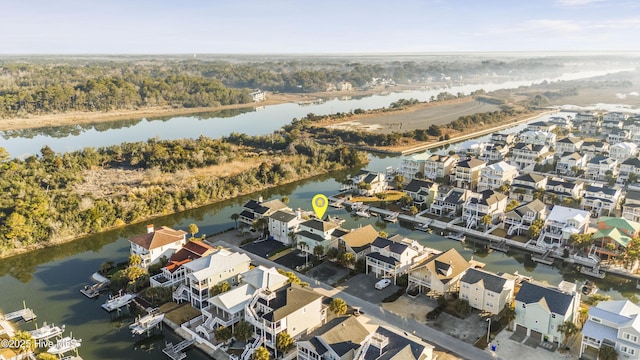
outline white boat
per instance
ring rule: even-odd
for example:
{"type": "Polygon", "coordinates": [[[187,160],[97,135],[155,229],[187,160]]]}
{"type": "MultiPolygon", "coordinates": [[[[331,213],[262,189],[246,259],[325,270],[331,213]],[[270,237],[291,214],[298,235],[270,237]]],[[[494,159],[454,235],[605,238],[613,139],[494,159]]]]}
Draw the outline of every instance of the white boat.
{"type": "Polygon", "coordinates": [[[384,220],[390,222],[395,223],[398,221],[398,217],[400,213],[399,212],[395,212],[385,217],[384,220]]]}
{"type": "Polygon", "coordinates": [[[34,340],[45,340],[62,334],[65,330],[65,326],[63,324],[61,327],[53,325],[54,324],[49,325],[44,323],[42,327],[28,332],[34,340]]]}
{"type": "Polygon", "coordinates": [[[338,225],[341,225],[345,223],[346,221],[346,220],[339,217],[334,217],[328,216],[328,221],[334,223],[338,225]]]}
{"type": "Polygon", "coordinates": [[[420,223],[422,224],[418,224],[415,228],[416,230],[421,231],[427,232],[431,232],[431,230],[427,224],[425,223],[420,223]]]}
{"type": "Polygon", "coordinates": [[[582,294],[589,296],[595,294],[598,290],[597,286],[592,282],[588,280],[586,280],[582,286],[581,289],[582,294]]]}
{"type": "Polygon", "coordinates": [[[135,294],[124,293],[119,295],[113,296],[103,304],[102,303],[102,308],[107,311],[110,312],[129,304],[136,296],[135,294]]]}
{"type": "Polygon", "coordinates": [[[466,239],[466,235],[465,234],[461,232],[461,233],[454,234],[450,234],[448,237],[448,238],[456,240],[461,242],[464,243],[466,239]]]}
{"type": "Polygon", "coordinates": [[[129,326],[129,328],[133,334],[142,334],[151,329],[163,321],[165,314],[161,312],[156,308],[152,309],[149,309],[147,315],[138,318],[134,323],[129,326]]]}
{"type": "Polygon", "coordinates": [[[356,216],[357,215],[361,217],[368,218],[371,216],[369,212],[366,210],[360,210],[356,212],[356,216]]]}
{"type": "Polygon", "coordinates": [[[57,340],[56,344],[47,350],[48,353],[56,355],[60,355],[74,350],[81,346],[82,339],[76,339],[72,337],[64,337],[64,338],[57,340]]]}

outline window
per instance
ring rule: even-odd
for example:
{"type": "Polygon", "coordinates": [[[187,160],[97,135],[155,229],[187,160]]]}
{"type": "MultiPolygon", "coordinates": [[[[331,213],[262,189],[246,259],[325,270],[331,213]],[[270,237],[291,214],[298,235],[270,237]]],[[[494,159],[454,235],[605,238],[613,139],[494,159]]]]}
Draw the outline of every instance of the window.
{"type": "Polygon", "coordinates": [[[597,323],[601,323],[601,320],[599,318],[593,317],[591,319],[592,321],[597,323]]]}
{"type": "Polygon", "coordinates": [[[554,320],[556,318],[556,314],[553,314],[551,315],[554,320]]]}

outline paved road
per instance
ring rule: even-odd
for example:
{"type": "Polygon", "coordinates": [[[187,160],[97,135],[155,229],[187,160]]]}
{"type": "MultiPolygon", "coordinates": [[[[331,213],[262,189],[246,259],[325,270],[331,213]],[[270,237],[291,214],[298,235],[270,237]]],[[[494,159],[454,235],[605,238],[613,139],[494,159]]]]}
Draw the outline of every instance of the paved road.
{"type": "MultiPolygon", "coordinates": [[[[454,353],[462,358],[474,360],[489,359],[493,360],[498,358],[496,356],[487,351],[482,350],[442,332],[427,326],[412,319],[403,318],[386,310],[375,304],[365,301],[338,289],[296,272],[299,278],[303,281],[313,285],[314,290],[328,297],[340,297],[353,307],[359,307],[372,321],[379,320],[378,325],[390,325],[404,331],[409,334],[414,333],[428,343],[433,344],[454,353]]],[[[223,241],[219,241],[212,244],[227,247],[234,251],[247,253],[254,264],[269,267],[278,267],[282,268],[283,266],[243,250],[236,246],[227,243],[223,241]]]]}

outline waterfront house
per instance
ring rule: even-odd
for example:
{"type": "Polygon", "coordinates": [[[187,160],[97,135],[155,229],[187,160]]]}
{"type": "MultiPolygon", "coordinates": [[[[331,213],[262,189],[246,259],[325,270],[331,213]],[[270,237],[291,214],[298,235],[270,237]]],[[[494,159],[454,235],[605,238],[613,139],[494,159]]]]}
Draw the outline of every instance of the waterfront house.
{"type": "Polygon", "coordinates": [[[319,219],[310,219],[299,224],[299,231],[295,235],[297,248],[308,252],[312,252],[315,246],[320,245],[326,250],[335,243],[336,239],[332,234],[338,229],[338,225],[333,222],[324,221],[319,219]]]}
{"type": "Polygon", "coordinates": [[[346,187],[342,189],[363,196],[372,196],[375,194],[384,192],[388,186],[386,174],[378,172],[373,172],[362,170],[351,178],[351,183],[346,187]]]}
{"type": "Polygon", "coordinates": [[[595,119],[603,117],[602,116],[602,114],[598,112],[587,111],[583,111],[576,114],[574,119],[574,123],[579,124],[585,122],[591,122],[595,121],[595,119]]]}
{"type": "Polygon", "coordinates": [[[287,285],[289,278],[279,273],[276,268],[267,268],[263,266],[259,266],[240,274],[240,285],[231,289],[228,291],[214,296],[207,300],[207,306],[201,309],[201,317],[202,323],[195,327],[196,334],[202,339],[207,341],[211,341],[217,328],[221,326],[227,327],[231,327],[244,318],[244,311],[246,306],[251,300],[258,289],[270,291],[275,291],[287,285]]]}
{"type": "Polygon", "coordinates": [[[528,203],[521,205],[505,214],[503,222],[503,226],[507,231],[507,235],[511,236],[515,234],[520,235],[527,233],[532,223],[536,220],[545,220],[548,213],[547,207],[541,200],[536,199],[528,203]]]}
{"type": "Polygon", "coordinates": [[[429,208],[430,213],[440,216],[448,216],[453,217],[461,214],[463,206],[466,200],[474,193],[470,190],[455,188],[449,188],[437,193],[434,201],[429,208]]]}
{"type": "Polygon", "coordinates": [[[268,216],[270,237],[274,240],[278,241],[286,245],[291,245],[292,240],[290,234],[297,232],[301,223],[305,221],[302,217],[301,211],[299,209],[295,212],[286,210],[279,210],[268,216]]]}
{"type": "Polygon", "coordinates": [[[596,358],[600,348],[606,345],[615,349],[619,359],[640,359],[640,307],[628,300],[616,300],[612,301],[602,301],[588,309],[588,317],[582,329],[582,334],[580,352],[580,358],[587,358],[586,354],[590,354],[589,358],[596,358]]]}
{"type": "Polygon", "coordinates": [[[417,288],[420,293],[427,293],[435,295],[441,295],[458,292],[460,279],[471,266],[454,248],[447,251],[424,260],[410,270],[408,280],[409,284],[408,289],[417,288]]]}
{"type": "Polygon", "coordinates": [[[554,177],[547,179],[545,190],[545,202],[553,204],[565,201],[567,199],[572,199],[575,201],[583,196],[584,190],[584,182],[580,181],[572,181],[554,177]]]}
{"type": "Polygon", "coordinates": [[[298,360],[317,360],[342,359],[349,360],[354,359],[357,352],[366,342],[371,332],[361,324],[356,317],[350,316],[341,316],[333,319],[296,342],[298,360]]]}
{"type": "Polygon", "coordinates": [[[456,166],[454,174],[453,181],[458,188],[465,189],[476,190],[481,170],[486,167],[486,163],[478,158],[471,158],[471,159],[459,162],[456,166]]]}
{"type": "Polygon", "coordinates": [[[241,213],[239,215],[240,222],[250,227],[254,224],[254,221],[260,218],[267,217],[275,212],[280,210],[287,211],[292,211],[285,203],[278,199],[271,200],[265,202],[261,196],[256,200],[250,200],[243,205],[241,213]]]}
{"type": "Polygon", "coordinates": [[[555,116],[550,118],[548,122],[552,124],[555,124],[558,128],[563,129],[570,130],[573,128],[573,124],[572,117],[570,116],[563,117],[561,116],[555,116]]]}
{"type": "Polygon", "coordinates": [[[558,139],[555,144],[555,150],[556,154],[562,154],[566,152],[572,153],[580,150],[583,144],[584,144],[584,140],[580,138],[574,137],[563,137],[565,138],[558,139]]]}
{"type": "Polygon", "coordinates": [[[617,166],[619,161],[602,155],[596,155],[588,161],[586,165],[585,178],[595,180],[607,180],[607,175],[612,176],[616,176],[618,172],[617,166]]]}
{"type": "Polygon", "coordinates": [[[474,228],[482,225],[482,218],[487,215],[491,215],[491,224],[495,223],[504,213],[507,203],[508,197],[505,195],[492,190],[486,190],[481,192],[472,194],[463,205],[463,214],[462,212],[463,223],[468,228],[474,228]]]}
{"type": "Polygon", "coordinates": [[[532,170],[536,164],[544,164],[553,159],[553,153],[549,151],[549,147],[545,145],[535,145],[521,142],[514,145],[511,158],[509,159],[509,163],[521,170],[532,170]]]}
{"type": "Polygon", "coordinates": [[[276,351],[276,339],[278,334],[286,331],[293,339],[297,339],[319,327],[326,322],[328,306],[323,305],[323,296],[309,288],[294,284],[290,284],[273,292],[265,288],[257,291],[245,307],[245,318],[254,328],[254,338],[258,340],[251,343],[249,351],[252,353],[257,347],[264,346],[276,351]]]}
{"type": "Polygon", "coordinates": [[[536,174],[526,173],[516,177],[510,187],[510,193],[509,198],[523,203],[533,201],[535,192],[545,189],[547,182],[547,178],[548,177],[536,174]]]}
{"type": "Polygon", "coordinates": [[[512,133],[508,133],[494,132],[496,133],[492,133],[490,140],[493,143],[497,145],[501,145],[508,146],[512,145],[515,141],[515,135],[512,133]]]}
{"type": "Polygon", "coordinates": [[[224,249],[220,249],[211,255],[194,260],[183,265],[185,269],[186,275],[185,282],[179,285],[177,289],[173,292],[173,297],[176,302],[189,301],[193,307],[200,309],[207,306],[207,301],[210,297],[210,289],[214,286],[224,281],[232,285],[239,284],[239,274],[248,271],[250,267],[250,259],[246,254],[233,252],[224,249]]]}
{"type": "Polygon", "coordinates": [[[608,130],[607,141],[608,143],[612,145],[628,141],[632,138],[629,131],[624,129],[615,128],[608,130]]]}
{"type": "Polygon", "coordinates": [[[431,181],[425,180],[412,179],[403,189],[406,194],[412,198],[414,204],[419,207],[423,205],[428,206],[433,202],[435,198],[438,191],[438,184],[431,181]]]}
{"type": "Polygon", "coordinates": [[[564,175],[571,175],[576,176],[577,172],[585,169],[586,165],[586,157],[578,152],[568,153],[570,152],[566,152],[561,155],[556,164],[556,168],[555,169],[556,173],[564,175]]]}
{"type": "Polygon", "coordinates": [[[339,251],[351,253],[355,256],[355,260],[363,259],[371,250],[371,246],[379,236],[378,231],[370,224],[365,226],[353,229],[339,237],[335,245],[339,251]]]}
{"type": "Polygon", "coordinates": [[[428,256],[429,252],[421,245],[417,241],[398,235],[388,238],[377,237],[371,245],[370,252],[366,257],[366,273],[373,273],[376,277],[389,278],[393,278],[394,284],[396,283],[397,276],[405,273],[411,268],[428,256]]]}
{"type": "Polygon", "coordinates": [[[492,315],[496,315],[502,311],[511,302],[514,292],[515,282],[513,276],[495,274],[480,269],[470,268],[466,272],[462,277],[460,281],[460,289],[459,298],[468,301],[470,306],[483,312],[487,312],[492,315]]]}
{"type": "Polygon", "coordinates": [[[510,147],[506,145],[496,144],[487,144],[480,159],[488,163],[493,163],[504,160],[508,153],[510,149],[510,147]]]}
{"type": "Polygon", "coordinates": [[[638,154],[638,145],[634,143],[630,142],[622,142],[610,146],[609,153],[609,157],[616,160],[620,162],[632,157],[636,157],[638,154]]]}
{"type": "Polygon", "coordinates": [[[584,210],[590,211],[593,217],[598,217],[605,214],[608,215],[612,214],[618,206],[621,194],[621,190],[616,188],[594,183],[586,187],[582,200],[581,205],[584,210]]]}
{"type": "Polygon", "coordinates": [[[499,188],[503,185],[512,183],[514,178],[518,175],[518,171],[516,167],[510,165],[503,161],[489,165],[481,169],[477,187],[479,192],[486,190],[494,190],[499,188]]]}
{"type": "Polygon", "coordinates": [[[453,173],[454,169],[460,158],[458,155],[445,156],[441,155],[431,155],[424,163],[424,177],[429,179],[434,180],[451,176],[453,173]]]}
{"type": "Polygon", "coordinates": [[[593,234],[591,238],[594,246],[594,250],[601,259],[607,259],[618,256],[620,252],[627,248],[632,239],[640,236],[640,223],[619,217],[601,217],[598,222],[597,227],[598,231],[593,234]]]}
{"type": "Polygon", "coordinates": [[[624,124],[624,122],[628,119],[629,115],[625,113],[621,112],[609,112],[603,115],[602,125],[603,129],[622,128],[624,124]]]}
{"type": "Polygon", "coordinates": [[[534,132],[551,132],[558,127],[555,123],[544,121],[537,121],[527,124],[526,129],[527,131],[534,132]]]}
{"type": "Polygon", "coordinates": [[[185,245],[187,232],[182,230],[177,230],[164,226],[156,230],[153,225],[147,225],[147,233],[142,235],[135,236],[129,239],[130,245],[130,251],[131,255],[136,255],[140,257],[141,261],[140,266],[146,268],[150,265],[158,261],[161,257],[169,258],[177,251],[185,245]]]}
{"type": "Polygon", "coordinates": [[[150,286],[155,287],[159,286],[168,287],[184,282],[186,271],[183,265],[189,262],[209,255],[216,251],[216,249],[199,240],[192,240],[187,242],[184,246],[170,257],[166,265],[162,268],[160,273],[150,277],[150,286]]]}
{"type": "Polygon", "coordinates": [[[625,198],[623,206],[622,216],[626,219],[637,222],[640,222],[640,188],[634,187],[630,187],[625,194],[625,198]]]}
{"type": "Polygon", "coordinates": [[[515,332],[528,336],[532,339],[540,342],[544,341],[561,343],[563,336],[558,327],[567,321],[577,323],[579,315],[580,295],[575,284],[562,281],[558,287],[552,287],[541,283],[524,281],[515,298],[515,332]]]}
{"type": "Polygon", "coordinates": [[[578,125],[577,126],[580,132],[585,135],[593,136],[599,134],[601,129],[602,121],[602,115],[596,112],[592,113],[590,112],[577,113],[574,122],[574,126],[578,125]]]}
{"type": "Polygon", "coordinates": [[[563,246],[572,234],[582,234],[586,233],[589,225],[590,215],[588,211],[565,207],[559,205],[555,205],[545,220],[544,226],[537,241],[537,246],[550,247],[563,246]]]}
{"type": "Polygon", "coordinates": [[[252,101],[255,102],[260,102],[265,100],[266,99],[266,95],[265,92],[259,89],[255,89],[249,93],[252,98],[252,101]]]}
{"type": "Polygon", "coordinates": [[[399,169],[399,174],[403,176],[405,179],[410,180],[416,178],[416,174],[424,176],[425,172],[425,162],[433,156],[428,152],[424,152],[426,153],[415,154],[401,161],[399,169]]]}
{"type": "Polygon", "coordinates": [[[535,145],[542,145],[550,148],[554,146],[556,142],[556,134],[552,132],[542,131],[525,131],[520,133],[518,137],[520,143],[535,145]]]}
{"type": "Polygon", "coordinates": [[[631,182],[632,179],[635,183],[639,177],[640,173],[640,159],[636,157],[631,157],[620,164],[618,179],[619,182],[631,182]]]}

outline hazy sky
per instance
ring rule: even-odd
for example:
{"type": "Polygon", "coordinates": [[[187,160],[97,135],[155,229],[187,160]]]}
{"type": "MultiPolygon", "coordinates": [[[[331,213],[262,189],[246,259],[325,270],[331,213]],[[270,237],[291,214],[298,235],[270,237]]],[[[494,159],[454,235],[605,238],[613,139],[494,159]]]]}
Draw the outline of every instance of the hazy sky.
{"type": "Polygon", "coordinates": [[[182,0],[110,0],[102,1],[72,0],[4,1],[0,11],[0,54],[135,53],[318,53],[505,51],[640,51],[640,1],[634,0],[388,0],[315,0],[212,0],[204,1],[182,0]]]}

